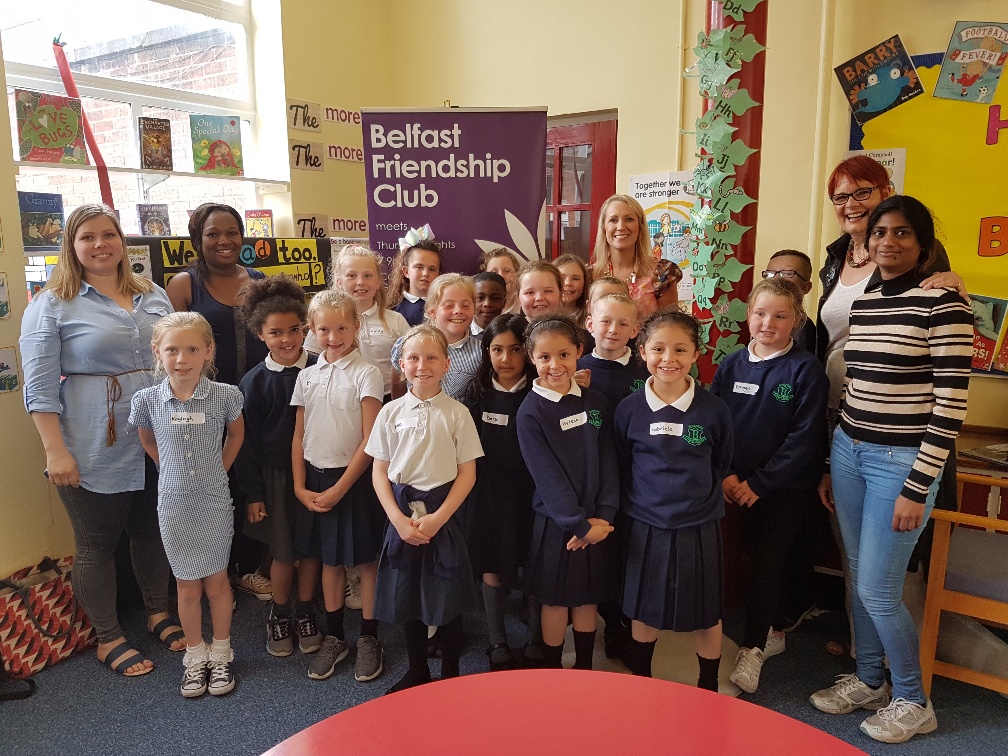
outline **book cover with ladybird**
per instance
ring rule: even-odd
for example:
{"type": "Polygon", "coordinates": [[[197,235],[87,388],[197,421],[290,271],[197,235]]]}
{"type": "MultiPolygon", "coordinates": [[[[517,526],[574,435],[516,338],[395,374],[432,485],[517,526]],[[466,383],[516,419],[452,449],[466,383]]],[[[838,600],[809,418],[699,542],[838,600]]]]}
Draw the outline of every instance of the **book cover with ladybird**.
{"type": "Polygon", "coordinates": [[[16,125],[20,160],[38,162],[78,164],[85,165],[89,163],[82,129],[82,109],[80,99],[66,97],[28,90],[15,89],[16,125]]]}
{"type": "Polygon", "coordinates": [[[171,233],[168,204],[144,204],[136,204],[140,234],[146,236],[171,236],[171,233]]]}
{"type": "Polygon", "coordinates": [[[143,117],[138,118],[140,148],[141,168],[157,170],[173,170],[173,163],[171,133],[171,124],[170,119],[143,117]]]}
{"type": "Polygon", "coordinates": [[[274,236],[273,229],[273,214],[271,209],[252,209],[244,211],[246,237],[255,237],[268,238],[274,236]]]}
{"type": "Polygon", "coordinates": [[[193,151],[194,170],[198,173],[208,173],[220,175],[243,176],[243,154],[241,144],[241,124],[239,116],[215,116],[190,114],[190,127],[193,151]]]}

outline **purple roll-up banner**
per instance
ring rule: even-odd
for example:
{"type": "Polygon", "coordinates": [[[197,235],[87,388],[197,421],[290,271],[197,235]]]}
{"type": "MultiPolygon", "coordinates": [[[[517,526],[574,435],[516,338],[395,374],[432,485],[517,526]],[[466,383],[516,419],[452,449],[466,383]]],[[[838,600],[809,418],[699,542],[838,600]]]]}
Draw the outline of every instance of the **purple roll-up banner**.
{"type": "Polygon", "coordinates": [[[506,246],[523,260],[543,257],[545,233],[546,108],[514,109],[477,109],[443,108],[423,110],[366,108],[361,111],[371,247],[388,262],[399,252],[399,240],[411,229],[429,224],[444,257],[444,272],[475,273],[482,251],[506,246]]]}

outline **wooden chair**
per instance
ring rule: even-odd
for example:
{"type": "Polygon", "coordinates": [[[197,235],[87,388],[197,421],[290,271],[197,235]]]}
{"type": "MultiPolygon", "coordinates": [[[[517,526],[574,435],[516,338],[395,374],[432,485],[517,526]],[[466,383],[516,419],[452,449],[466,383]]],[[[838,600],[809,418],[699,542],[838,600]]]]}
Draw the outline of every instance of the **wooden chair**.
{"type": "MultiPolygon", "coordinates": [[[[1008,521],[994,518],[934,509],[931,513],[935,526],[920,647],[924,692],[930,696],[933,675],[940,675],[1008,694],[1008,680],[988,674],[935,659],[941,613],[947,611],[969,616],[987,623],[1008,626],[1008,535],[1008,521]]],[[[1008,488],[1008,479],[960,472],[957,477],[960,506],[964,482],[994,489],[1008,488]]]]}

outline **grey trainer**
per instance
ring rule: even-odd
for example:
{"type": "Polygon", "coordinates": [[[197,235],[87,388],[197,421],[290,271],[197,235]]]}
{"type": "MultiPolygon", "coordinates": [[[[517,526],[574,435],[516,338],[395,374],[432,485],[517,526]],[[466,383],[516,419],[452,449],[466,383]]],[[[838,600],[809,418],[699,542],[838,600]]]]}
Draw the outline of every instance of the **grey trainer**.
{"type": "Polygon", "coordinates": [[[285,657],[291,655],[293,651],[293,640],[291,634],[291,621],[289,617],[276,617],[270,616],[267,621],[267,639],[266,648],[269,654],[276,657],[285,657]]]}
{"type": "Polygon", "coordinates": [[[321,680],[325,679],[332,675],[337,664],[348,656],[349,648],[346,642],[328,634],[323,640],[317,654],[310,660],[308,671],[308,677],[312,679],[321,680]]]}
{"type": "Polygon", "coordinates": [[[845,674],[837,677],[837,683],[832,687],[818,691],[810,696],[810,702],[822,712],[832,714],[846,714],[858,709],[864,709],[876,711],[888,705],[890,701],[890,687],[885,683],[878,689],[871,688],[854,674],[845,674]]]}
{"type": "Polygon", "coordinates": [[[383,672],[383,649],[377,638],[368,635],[358,637],[355,670],[355,679],[360,682],[370,681],[378,677],[383,672]]]}

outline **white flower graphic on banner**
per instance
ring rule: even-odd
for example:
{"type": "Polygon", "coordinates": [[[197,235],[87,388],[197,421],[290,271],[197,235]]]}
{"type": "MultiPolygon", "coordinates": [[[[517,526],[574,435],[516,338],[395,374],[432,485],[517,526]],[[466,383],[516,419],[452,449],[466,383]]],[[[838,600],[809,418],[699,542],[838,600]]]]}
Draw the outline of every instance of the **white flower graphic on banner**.
{"type": "Polygon", "coordinates": [[[546,204],[544,200],[540,213],[535,238],[518,217],[509,211],[505,209],[505,221],[511,236],[512,244],[508,244],[474,238],[475,242],[485,253],[497,248],[503,247],[516,254],[526,260],[544,259],[545,255],[541,251],[545,244],[546,216],[546,204]]]}

